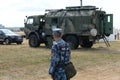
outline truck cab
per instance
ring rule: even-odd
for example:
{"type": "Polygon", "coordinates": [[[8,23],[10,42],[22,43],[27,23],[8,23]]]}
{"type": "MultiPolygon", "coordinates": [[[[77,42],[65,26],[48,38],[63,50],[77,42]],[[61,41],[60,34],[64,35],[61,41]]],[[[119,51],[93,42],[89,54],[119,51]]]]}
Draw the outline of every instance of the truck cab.
{"type": "Polygon", "coordinates": [[[24,23],[25,27],[24,31],[26,36],[26,39],[29,39],[29,43],[30,47],[38,47],[40,44],[45,42],[45,35],[44,31],[45,21],[44,15],[34,15],[36,16],[31,16],[27,17],[27,18],[24,23]]]}

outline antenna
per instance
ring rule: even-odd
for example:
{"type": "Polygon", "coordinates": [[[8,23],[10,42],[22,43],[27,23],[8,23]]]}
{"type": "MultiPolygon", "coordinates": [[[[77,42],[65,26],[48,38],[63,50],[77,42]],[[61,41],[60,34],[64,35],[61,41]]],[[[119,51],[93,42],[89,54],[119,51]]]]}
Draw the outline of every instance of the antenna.
{"type": "Polygon", "coordinates": [[[82,0],[80,0],[80,3],[82,7],[82,0]]]}

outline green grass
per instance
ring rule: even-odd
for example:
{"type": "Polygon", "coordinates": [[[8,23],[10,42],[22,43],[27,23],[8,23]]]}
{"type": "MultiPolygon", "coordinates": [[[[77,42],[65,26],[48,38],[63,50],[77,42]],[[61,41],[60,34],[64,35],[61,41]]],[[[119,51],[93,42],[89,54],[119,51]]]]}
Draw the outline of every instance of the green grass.
{"type": "MultiPolygon", "coordinates": [[[[22,45],[18,45],[14,44],[10,45],[0,45],[0,80],[39,80],[41,77],[43,80],[50,79],[50,77],[48,74],[49,63],[50,57],[51,53],[50,55],[51,50],[49,49],[47,49],[43,46],[42,46],[38,48],[30,48],[27,43],[28,42],[24,42],[22,45]]],[[[95,66],[100,66],[117,63],[118,62],[120,62],[120,53],[119,49],[120,45],[119,46],[120,42],[118,41],[116,42],[111,42],[111,47],[106,47],[104,43],[96,44],[90,49],[85,49],[79,48],[76,50],[72,50],[71,53],[71,59],[75,65],[78,71],[85,70],[88,68],[97,67],[95,66]],[[100,47],[101,46],[103,47],[100,47]]]]}
{"type": "Polygon", "coordinates": [[[43,50],[38,48],[37,49],[33,48],[30,48],[28,45],[25,49],[24,45],[7,45],[9,46],[3,45],[3,48],[5,48],[1,50],[0,57],[0,62],[1,66],[0,64],[0,69],[4,70],[2,69],[8,69],[14,67],[20,67],[24,66],[33,65],[41,64],[45,62],[45,63],[47,62],[48,64],[49,58],[49,53],[46,53],[44,48],[43,50]]]}

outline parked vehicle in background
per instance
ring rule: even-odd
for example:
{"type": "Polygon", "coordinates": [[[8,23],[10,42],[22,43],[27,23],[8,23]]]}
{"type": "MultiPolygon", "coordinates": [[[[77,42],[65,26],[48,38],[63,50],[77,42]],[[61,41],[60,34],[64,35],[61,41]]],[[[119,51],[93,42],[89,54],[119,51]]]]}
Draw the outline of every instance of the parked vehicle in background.
{"type": "Polygon", "coordinates": [[[0,44],[6,43],[5,44],[7,45],[13,43],[22,44],[23,40],[23,37],[20,35],[19,35],[8,29],[0,29],[0,44]]]}

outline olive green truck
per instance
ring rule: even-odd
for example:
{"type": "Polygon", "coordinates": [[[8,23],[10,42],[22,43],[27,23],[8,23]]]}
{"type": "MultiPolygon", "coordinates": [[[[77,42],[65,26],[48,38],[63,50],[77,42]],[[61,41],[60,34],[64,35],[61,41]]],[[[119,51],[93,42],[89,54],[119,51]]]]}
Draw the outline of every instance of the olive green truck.
{"type": "Polygon", "coordinates": [[[108,40],[107,42],[106,36],[109,37],[113,32],[113,14],[108,14],[104,11],[103,11],[95,6],[75,6],[71,7],[67,7],[64,9],[50,9],[45,11],[47,12],[43,15],[35,15],[25,17],[27,18],[24,23],[25,26],[24,27],[25,29],[24,30],[26,37],[29,41],[28,42],[31,48],[32,47],[36,47],[40,46],[41,43],[43,43],[47,46],[45,47],[51,48],[53,43],[52,33],[52,29],[57,28],[61,28],[63,31],[63,36],[62,38],[70,44],[71,49],[76,49],[80,46],[79,45],[83,48],[91,48],[96,41],[100,39],[105,39],[105,43],[109,45],[108,40]]]}

